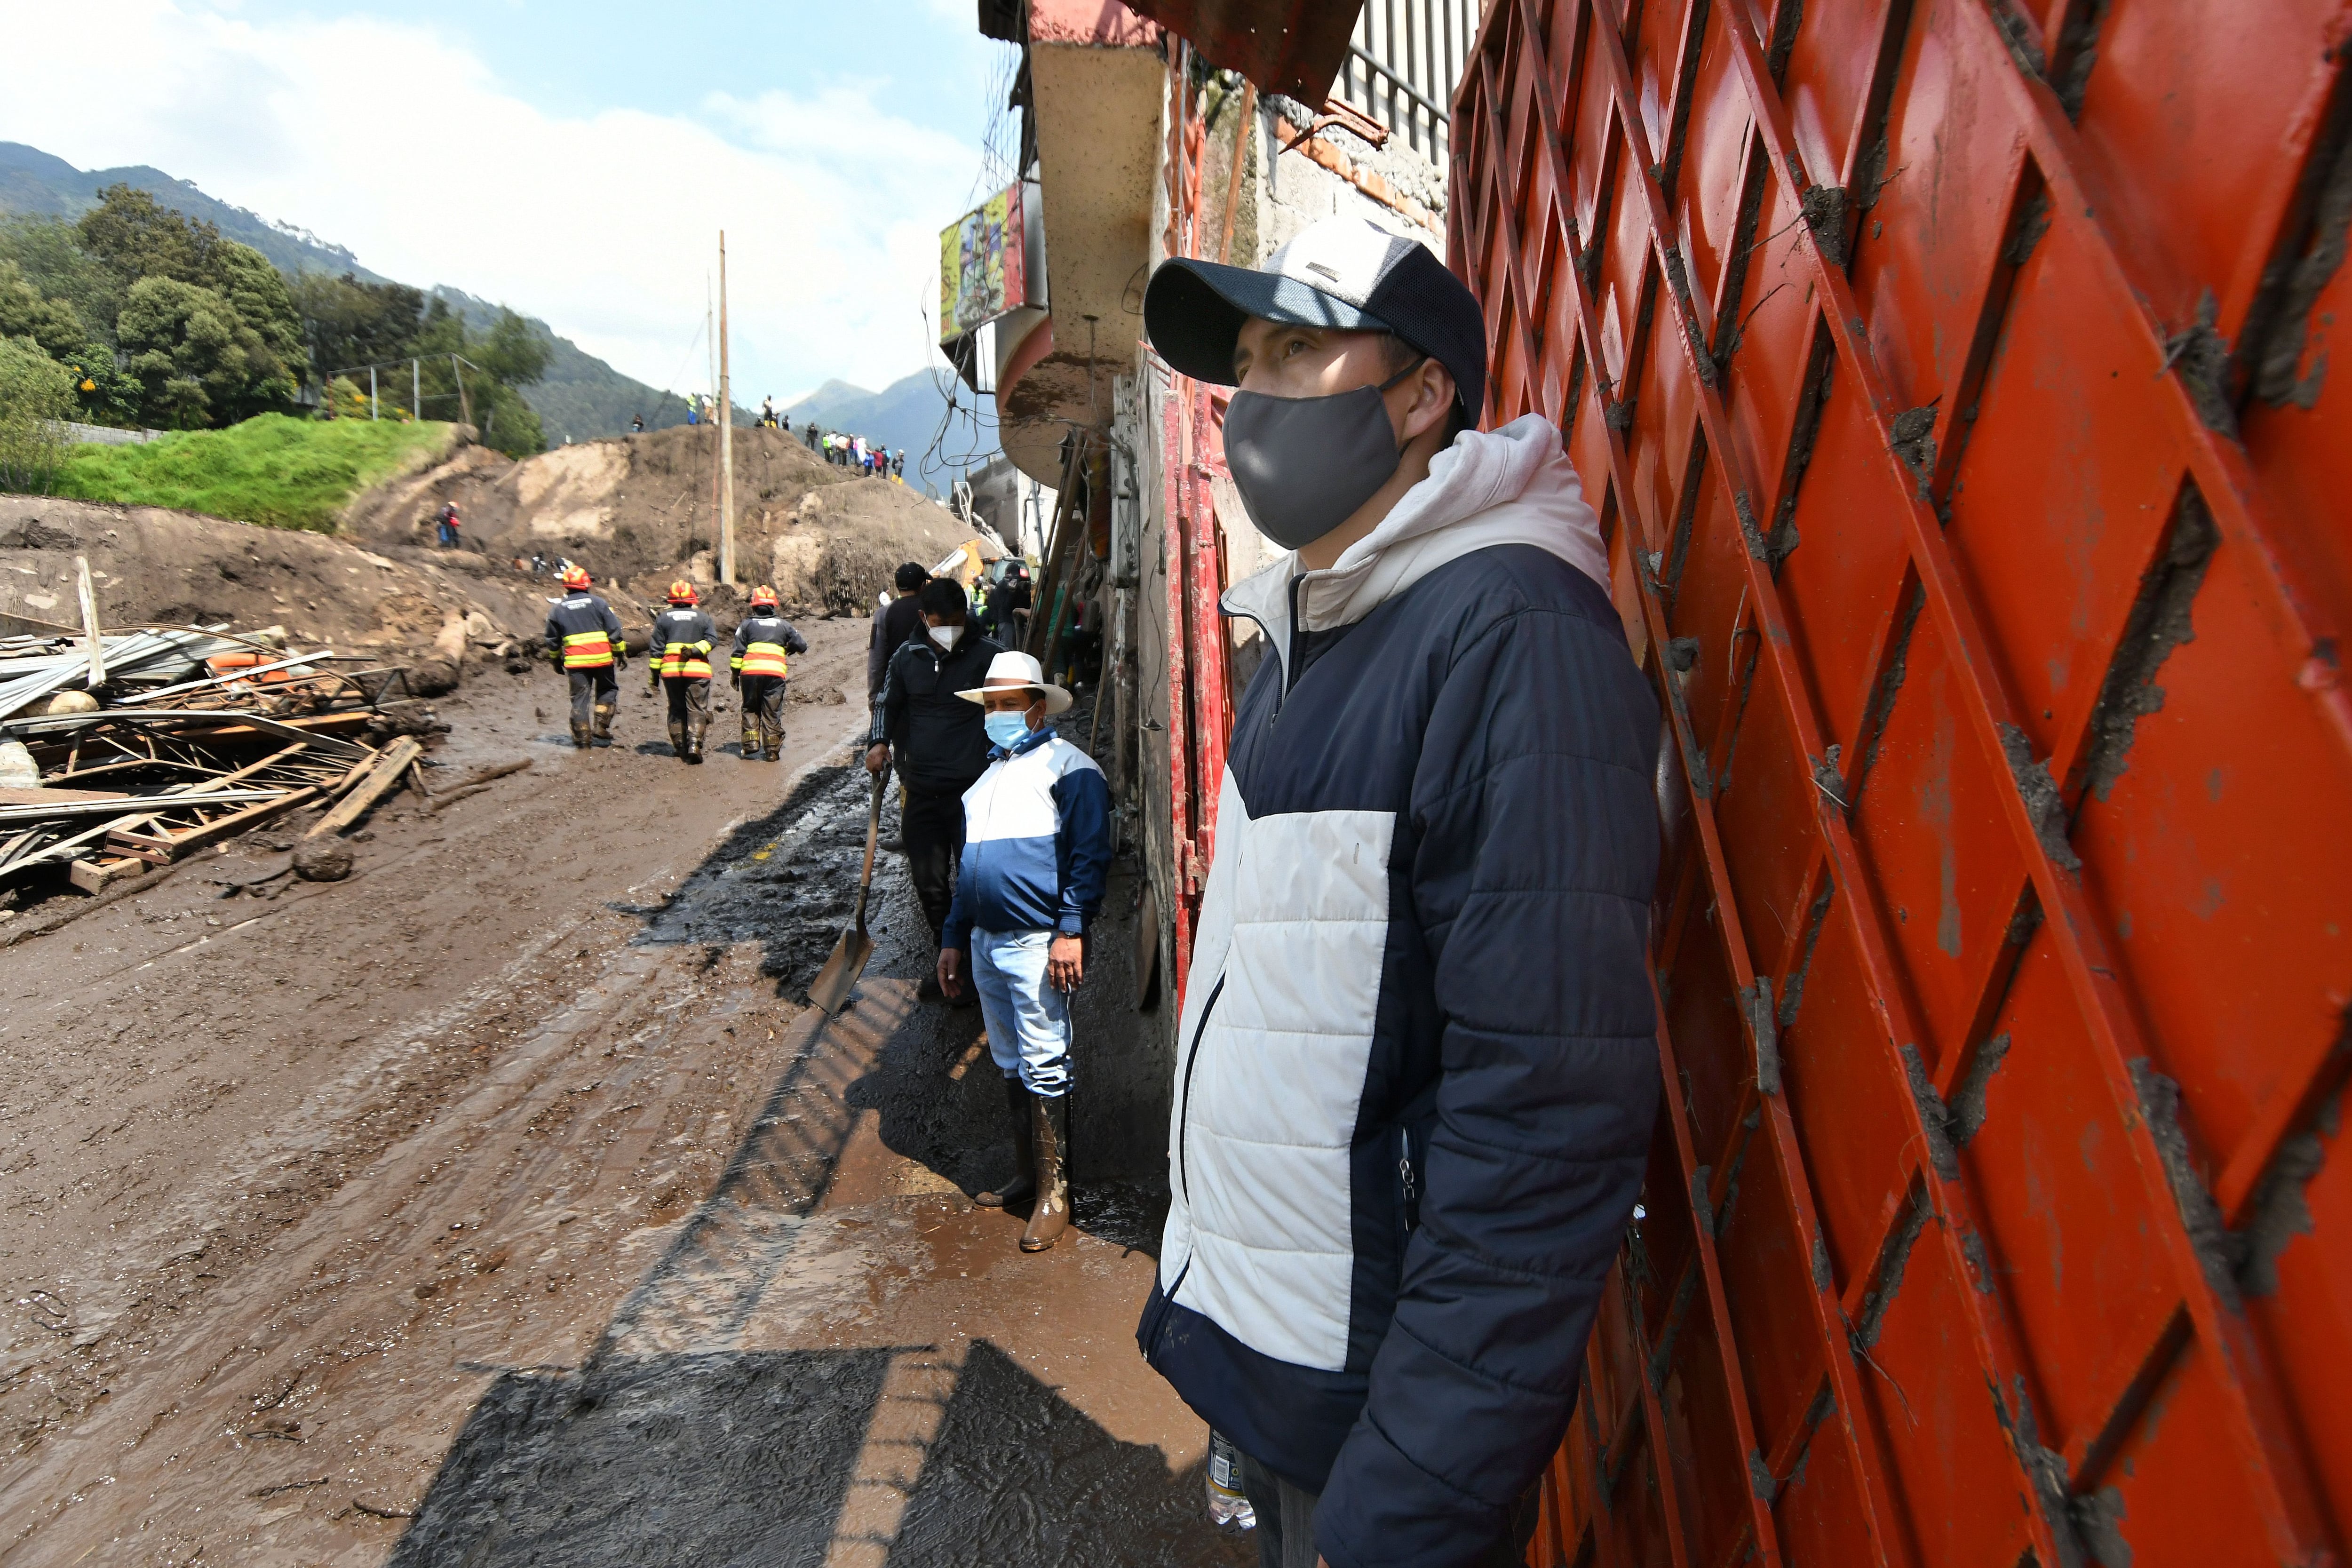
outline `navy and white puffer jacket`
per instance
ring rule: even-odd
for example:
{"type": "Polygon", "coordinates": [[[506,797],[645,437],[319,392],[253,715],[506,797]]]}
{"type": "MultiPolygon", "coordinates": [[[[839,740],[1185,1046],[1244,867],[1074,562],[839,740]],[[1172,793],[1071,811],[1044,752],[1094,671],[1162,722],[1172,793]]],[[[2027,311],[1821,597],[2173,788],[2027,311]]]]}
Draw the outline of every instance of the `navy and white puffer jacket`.
{"type": "Polygon", "coordinates": [[[1048,929],[1070,936],[1084,935],[1101,909],[1112,851],[1107,781],[1092,757],[1049,728],[1031,732],[1010,748],[992,748],[987,771],[963,793],[965,835],[955,890],[940,942],[945,950],[963,950],[973,928],[996,935],[1048,929]]]}
{"type": "Polygon", "coordinates": [[[1531,416],[1496,432],[1461,435],[1379,528],[1327,571],[1301,574],[1290,557],[1229,591],[1226,611],[1258,620],[1273,648],[1239,704],[1180,1028],[1171,1152],[1171,1204],[1155,1285],[1138,1332],[1145,1355],[1200,1415],[1260,1462],[1321,1497],[1317,1544],[1334,1568],[1477,1562],[1563,1436],[1599,1292],[1636,1199],[1655,1114],[1658,1067],[1645,948],[1658,853],[1653,781],[1660,720],[1606,591],[1601,535],[1553,426],[1531,416]]]}

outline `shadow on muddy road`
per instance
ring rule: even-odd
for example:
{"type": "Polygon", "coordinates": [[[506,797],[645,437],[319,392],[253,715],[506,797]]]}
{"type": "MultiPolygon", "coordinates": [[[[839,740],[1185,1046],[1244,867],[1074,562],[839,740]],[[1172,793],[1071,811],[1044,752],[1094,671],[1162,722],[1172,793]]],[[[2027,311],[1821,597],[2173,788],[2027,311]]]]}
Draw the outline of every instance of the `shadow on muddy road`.
{"type": "MultiPolygon", "coordinates": [[[[718,1181],[620,1307],[582,1366],[506,1369],[472,1410],[389,1561],[401,1568],[828,1563],[1148,1565],[1207,1568],[1254,1561],[1251,1543],[1207,1522],[1198,1464],[1173,1474],[1160,1447],[1119,1440],[992,1340],[856,1349],[745,1350],[771,1289],[786,1284],[826,1223],[862,1179],[844,1176],[843,1155],[868,1113],[886,1150],[970,1191],[1002,1180],[1011,1164],[1001,1080],[988,1057],[978,1011],[915,1003],[912,984],[932,956],[900,858],[879,857],[868,924],[877,942],[861,1002],[813,1031],[782,1070],[718,1181]]],[[[759,943],[761,973],[797,1001],[851,915],[871,793],[869,777],[846,756],[805,773],[777,808],[740,826],[658,907],[625,910],[644,923],[636,942],[704,947],[711,966],[739,943],[759,943]]],[[[1074,1195],[1079,1228],[1132,1251],[1155,1252],[1166,1194],[1153,1183],[1080,1180],[1074,1195]]],[[[1087,1041],[1080,1040],[1077,1096],[1085,1104],[1087,1041]]],[[[893,788],[882,831],[896,828],[893,788]]]]}
{"type": "Polygon", "coordinates": [[[1204,1519],[1200,1466],[1171,1477],[1159,1448],[1118,1441],[988,1342],[974,1342],[956,1367],[926,1347],[611,1357],[581,1373],[509,1372],[478,1404],[389,1562],[393,1568],[654,1568],[670,1565],[816,1568],[833,1557],[913,1568],[998,1564],[1039,1568],[1233,1564],[1255,1556],[1204,1519]],[[905,1436],[889,1435],[886,1399],[926,1405],[905,1436]],[[894,1364],[919,1368],[919,1383],[890,1394],[894,1364]],[[858,1492],[883,1492],[881,1518],[858,1492]]]}
{"type": "MultiPolygon", "coordinates": [[[[799,1002],[852,915],[865,843],[871,780],[862,768],[842,759],[807,771],[776,808],[741,823],[721,841],[662,905],[622,910],[645,922],[639,942],[722,948],[747,941],[761,944],[762,973],[777,981],[777,994],[799,1002]]],[[[904,875],[895,857],[877,855],[875,902],[867,917],[877,945],[869,973],[883,973],[926,943],[927,935],[910,900],[888,897],[904,889],[904,875]]],[[[897,832],[896,789],[886,792],[882,837],[897,832]]],[[[765,766],[729,758],[730,767],[765,766]]]]}

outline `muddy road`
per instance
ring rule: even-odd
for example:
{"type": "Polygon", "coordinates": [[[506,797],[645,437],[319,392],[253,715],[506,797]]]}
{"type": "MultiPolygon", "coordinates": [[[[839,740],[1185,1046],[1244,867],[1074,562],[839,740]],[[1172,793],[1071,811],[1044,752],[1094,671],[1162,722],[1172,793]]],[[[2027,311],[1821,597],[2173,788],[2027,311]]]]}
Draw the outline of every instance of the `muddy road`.
{"type": "Polygon", "coordinates": [[[896,858],[877,866],[877,952],[854,1005],[828,1023],[798,1002],[849,911],[869,795],[846,739],[860,721],[865,622],[815,623],[796,694],[847,688],[854,703],[794,702],[782,764],[739,761],[729,711],[700,769],[673,761],[633,668],[615,747],[572,752],[553,678],[483,675],[446,702],[443,779],[528,755],[534,766],[435,815],[403,797],[370,821],[348,883],[238,888],[284,856],[254,837],[0,955],[0,1563],[1243,1563],[1252,1548],[1209,1527],[1199,1506],[1204,1430],[1139,1363],[1130,1336],[1158,1227],[1149,1190],[1099,1184],[1081,1190],[1076,1235],[1039,1258],[1017,1253],[1018,1217],[972,1208],[964,1194],[1005,1174],[1001,1101],[975,1014],[915,1001],[928,947],[896,858]]]}

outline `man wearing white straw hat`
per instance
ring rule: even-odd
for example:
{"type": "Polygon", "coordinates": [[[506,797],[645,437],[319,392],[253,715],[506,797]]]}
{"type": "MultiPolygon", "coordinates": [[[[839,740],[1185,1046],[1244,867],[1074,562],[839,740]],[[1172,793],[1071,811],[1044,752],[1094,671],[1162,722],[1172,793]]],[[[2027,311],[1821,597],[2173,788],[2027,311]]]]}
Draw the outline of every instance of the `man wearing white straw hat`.
{"type": "Polygon", "coordinates": [[[982,1003],[992,1058],[1006,1080],[1019,1166],[1012,1182],[974,1200],[984,1206],[1010,1206],[1034,1196],[1020,1248],[1033,1252],[1051,1247],[1068,1226],[1066,1160],[1072,1031],[1068,996],[1084,980],[1086,933],[1103,900],[1111,849],[1107,784],[1091,756],[1057,735],[1047,721],[1072,704],[1066,689],[1046,682],[1036,658],[1005,651],[992,658],[982,685],[957,694],[982,706],[991,747],[988,770],[963,795],[966,822],[956,890],[941,938],[937,979],[949,996],[961,993],[966,967],[982,1003]]]}

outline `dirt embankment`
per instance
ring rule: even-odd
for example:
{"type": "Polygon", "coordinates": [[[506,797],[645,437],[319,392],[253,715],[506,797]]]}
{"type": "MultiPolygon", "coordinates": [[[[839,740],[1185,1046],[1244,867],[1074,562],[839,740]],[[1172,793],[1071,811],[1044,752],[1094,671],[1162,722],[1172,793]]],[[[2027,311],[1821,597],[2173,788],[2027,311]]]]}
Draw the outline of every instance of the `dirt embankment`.
{"type": "MultiPolygon", "coordinates": [[[[355,503],[346,519],[347,532],[379,548],[430,543],[433,519],[446,500],[457,502],[468,545],[510,568],[516,558],[567,556],[643,601],[657,604],[667,583],[681,573],[705,588],[705,603],[722,618],[740,603],[737,595],[709,591],[716,577],[718,430],[688,426],[568,446],[518,463],[478,447],[463,447],[436,467],[383,485],[355,503]]],[[[949,512],[917,491],[889,480],[859,478],[823,461],[796,435],[755,428],[734,431],[737,575],[746,583],[771,582],[787,605],[805,614],[864,612],[903,560],[932,564],[971,535],[949,512]]]]}
{"type": "Polygon", "coordinates": [[[537,637],[544,625],[546,591],[505,567],[464,552],[429,552],[399,546],[379,551],[319,533],[256,526],[194,513],[41,498],[0,496],[0,616],[79,629],[74,558],[84,555],[90,563],[100,618],[106,626],[228,624],[242,631],[281,625],[296,643],[396,659],[429,651],[452,616],[468,623],[468,639],[488,648],[506,639],[537,637]]]}

